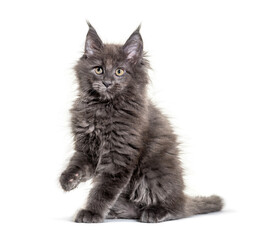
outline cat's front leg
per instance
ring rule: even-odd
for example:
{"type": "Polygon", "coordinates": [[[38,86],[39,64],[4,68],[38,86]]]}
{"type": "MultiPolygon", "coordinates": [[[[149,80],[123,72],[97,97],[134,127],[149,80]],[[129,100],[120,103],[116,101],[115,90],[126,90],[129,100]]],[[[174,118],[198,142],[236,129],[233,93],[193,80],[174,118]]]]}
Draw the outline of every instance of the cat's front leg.
{"type": "Polygon", "coordinates": [[[60,183],[63,189],[63,190],[68,191],[72,190],[72,189],[76,188],[81,181],[82,177],[82,172],[80,168],[75,166],[70,166],[72,167],[69,167],[61,174],[60,179],[60,183]]]}
{"type": "Polygon", "coordinates": [[[81,209],[76,216],[75,221],[79,223],[94,223],[103,222],[105,217],[109,210],[109,209],[115,202],[126,185],[130,178],[132,172],[127,169],[125,169],[120,172],[115,174],[111,173],[103,173],[99,175],[95,178],[95,185],[91,191],[89,195],[87,204],[86,209],[81,209]]]}
{"type": "Polygon", "coordinates": [[[92,166],[85,155],[81,152],[75,152],[75,153],[71,159],[69,164],[67,168],[63,172],[61,175],[59,180],[62,187],[64,191],[69,191],[77,187],[80,182],[88,180],[92,175],[94,171],[92,166]]]}

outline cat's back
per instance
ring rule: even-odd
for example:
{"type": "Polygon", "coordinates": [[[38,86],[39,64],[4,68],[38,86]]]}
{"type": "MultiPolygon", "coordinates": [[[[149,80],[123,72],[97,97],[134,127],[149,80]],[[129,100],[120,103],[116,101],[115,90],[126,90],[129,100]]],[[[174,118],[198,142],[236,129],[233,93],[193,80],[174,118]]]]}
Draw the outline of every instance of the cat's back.
{"type": "Polygon", "coordinates": [[[161,138],[164,136],[168,137],[169,138],[173,138],[174,141],[176,141],[176,136],[173,130],[173,128],[169,120],[168,116],[165,115],[158,106],[157,106],[150,100],[149,99],[148,106],[148,131],[151,138],[161,138]]]}
{"type": "Polygon", "coordinates": [[[156,105],[149,101],[148,106],[148,126],[146,130],[143,135],[143,150],[140,157],[140,162],[144,164],[152,165],[158,163],[158,161],[162,166],[164,162],[166,166],[168,162],[177,162],[178,158],[179,150],[178,145],[177,135],[174,133],[173,128],[168,118],[156,105]]]}

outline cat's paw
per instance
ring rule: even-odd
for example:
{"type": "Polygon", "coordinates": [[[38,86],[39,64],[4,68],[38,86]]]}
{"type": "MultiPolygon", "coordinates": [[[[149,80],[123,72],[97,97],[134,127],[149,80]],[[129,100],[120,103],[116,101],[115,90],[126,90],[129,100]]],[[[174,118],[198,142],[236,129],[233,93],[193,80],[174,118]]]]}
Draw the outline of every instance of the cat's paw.
{"type": "Polygon", "coordinates": [[[60,183],[62,187],[65,191],[69,191],[77,187],[77,186],[80,182],[82,178],[82,173],[81,169],[76,167],[66,169],[61,175],[60,178],[60,183]]]}
{"type": "Polygon", "coordinates": [[[159,221],[158,218],[156,211],[155,211],[152,209],[147,209],[143,211],[141,215],[140,220],[141,222],[150,223],[157,223],[159,221]]]}
{"type": "Polygon", "coordinates": [[[145,209],[142,213],[140,219],[141,222],[150,223],[155,223],[160,222],[165,220],[168,215],[168,218],[170,214],[164,209],[161,207],[152,207],[145,209]]]}
{"type": "Polygon", "coordinates": [[[99,223],[103,222],[104,218],[99,214],[92,212],[88,210],[83,209],[79,211],[75,219],[75,222],[80,223],[99,223]]]}

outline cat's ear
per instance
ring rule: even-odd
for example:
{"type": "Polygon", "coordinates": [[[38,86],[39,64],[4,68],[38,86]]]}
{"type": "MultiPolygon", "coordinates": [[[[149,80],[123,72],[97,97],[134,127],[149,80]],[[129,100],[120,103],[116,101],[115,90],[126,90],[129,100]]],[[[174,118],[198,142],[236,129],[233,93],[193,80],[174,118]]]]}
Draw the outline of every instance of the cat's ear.
{"type": "Polygon", "coordinates": [[[86,37],[85,48],[85,55],[88,57],[92,55],[97,52],[101,51],[103,47],[103,44],[96,31],[91,24],[87,21],[88,27],[89,25],[89,30],[86,37]]]}
{"type": "Polygon", "coordinates": [[[140,25],[131,35],[123,46],[123,50],[125,54],[127,59],[132,62],[135,63],[141,58],[143,51],[143,43],[142,38],[139,32],[140,28],[140,25]]]}

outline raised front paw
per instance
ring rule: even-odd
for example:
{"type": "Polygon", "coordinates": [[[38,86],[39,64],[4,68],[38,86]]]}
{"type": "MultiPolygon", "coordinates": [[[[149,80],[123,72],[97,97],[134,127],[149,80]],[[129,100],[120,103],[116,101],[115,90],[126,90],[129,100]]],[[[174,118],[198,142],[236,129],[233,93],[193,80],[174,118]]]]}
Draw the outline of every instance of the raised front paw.
{"type": "Polygon", "coordinates": [[[95,213],[88,210],[83,209],[79,211],[75,219],[75,222],[80,223],[99,223],[103,222],[104,219],[103,218],[100,214],[95,213]]]}
{"type": "Polygon", "coordinates": [[[77,186],[80,182],[82,178],[82,172],[80,168],[76,167],[72,167],[67,169],[61,174],[60,179],[60,183],[62,187],[65,191],[69,191],[77,187],[77,186]]]}

